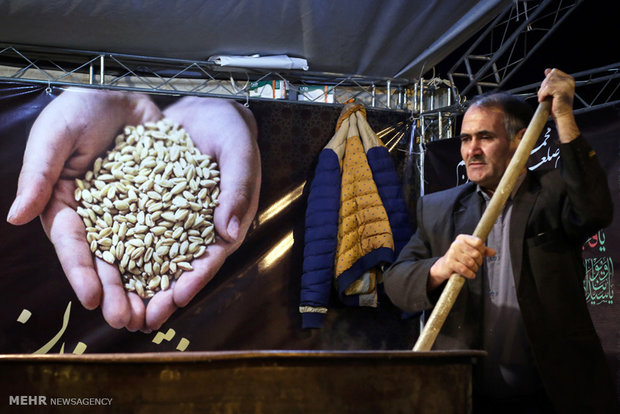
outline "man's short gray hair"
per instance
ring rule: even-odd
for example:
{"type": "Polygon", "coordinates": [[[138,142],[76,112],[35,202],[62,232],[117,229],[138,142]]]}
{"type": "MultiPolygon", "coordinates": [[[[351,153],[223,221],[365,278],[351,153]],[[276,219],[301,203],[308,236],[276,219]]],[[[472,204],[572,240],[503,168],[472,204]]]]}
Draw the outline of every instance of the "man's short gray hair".
{"type": "Polygon", "coordinates": [[[505,92],[492,92],[494,93],[484,94],[474,97],[469,103],[468,107],[474,106],[488,108],[499,108],[504,114],[504,123],[507,135],[511,141],[515,138],[519,131],[527,127],[532,117],[534,112],[531,106],[519,97],[505,92]]]}

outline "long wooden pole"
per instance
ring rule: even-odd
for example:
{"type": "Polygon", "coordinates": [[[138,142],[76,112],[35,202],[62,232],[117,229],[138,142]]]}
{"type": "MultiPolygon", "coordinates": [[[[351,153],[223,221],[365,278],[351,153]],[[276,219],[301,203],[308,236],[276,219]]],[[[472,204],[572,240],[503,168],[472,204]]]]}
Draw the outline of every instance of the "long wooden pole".
{"type": "MultiPolygon", "coordinates": [[[[539,104],[527,128],[525,133],[512,158],[473,234],[473,235],[485,241],[514,187],[516,181],[525,166],[530,154],[548,119],[550,112],[550,100],[545,100],[539,104]]],[[[415,351],[429,351],[455,302],[458,295],[465,281],[464,277],[454,272],[449,279],[443,291],[413,349],[415,351]]]]}

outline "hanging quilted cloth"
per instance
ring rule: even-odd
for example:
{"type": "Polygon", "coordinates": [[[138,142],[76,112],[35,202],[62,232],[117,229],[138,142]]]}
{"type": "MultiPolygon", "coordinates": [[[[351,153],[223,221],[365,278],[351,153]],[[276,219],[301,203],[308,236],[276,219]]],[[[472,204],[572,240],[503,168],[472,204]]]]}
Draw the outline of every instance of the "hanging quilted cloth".
{"type": "Polygon", "coordinates": [[[306,214],[305,245],[300,309],[304,327],[320,327],[327,312],[331,290],[334,286],[342,303],[352,306],[377,306],[382,280],[382,268],[393,261],[411,235],[408,212],[404,200],[401,183],[389,152],[367,123],[365,107],[358,104],[348,104],[343,110],[338,120],[335,134],[319,155],[319,160],[311,186],[306,214]]]}

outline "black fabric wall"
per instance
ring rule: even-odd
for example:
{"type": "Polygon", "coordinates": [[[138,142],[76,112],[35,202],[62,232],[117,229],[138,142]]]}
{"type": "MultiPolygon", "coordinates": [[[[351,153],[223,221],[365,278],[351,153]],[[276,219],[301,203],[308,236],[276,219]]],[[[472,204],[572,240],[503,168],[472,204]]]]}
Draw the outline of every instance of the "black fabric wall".
{"type": "MultiPolygon", "coordinates": [[[[333,134],[340,111],[338,107],[288,103],[273,101],[251,101],[250,108],[256,117],[259,129],[258,140],[261,154],[263,177],[257,217],[284,196],[302,187],[301,193],[271,220],[261,223],[256,219],[242,247],[230,257],[215,277],[188,306],[177,311],[159,331],[148,334],[112,329],[103,319],[100,309],[89,311],[83,308],[75,296],[61,269],[52,245],[46,237],[38,219],[24,226],[15,227],[4,221],[14,196],[29,129],[37,115],[61,90],[47,92],[45,86],[22,83],[2,83],[0,88],[0,178],[2,185],[0,202],[0,278],[0,353],[31,353],[35,352],[68,353],[186,351],[272,349],[412,349],[419,328],[415,320],[402,320],[400,313],[385,303],[377,309],[347,309],[334,301],[323,330],[302,330],[298,311],[307,187],[320,151],[333,134]],[[292,237],[292,245],[275,261],[265,268],[263,258],[279,243],[292,237]]],[[[368,122],[377,131],[389,126],[403,124],[408,115],[368,110],[368,122]]],[[[154,99],[163,106],[175,98],[158,96],[154,99]]]]}

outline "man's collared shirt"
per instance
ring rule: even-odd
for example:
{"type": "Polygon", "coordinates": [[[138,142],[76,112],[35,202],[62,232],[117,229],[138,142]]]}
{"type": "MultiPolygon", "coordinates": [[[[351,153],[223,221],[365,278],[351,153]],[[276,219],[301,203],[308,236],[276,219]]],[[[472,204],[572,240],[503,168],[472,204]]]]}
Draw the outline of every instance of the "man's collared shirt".
{"type": "MultiPolygon", "coordinates": [[[[517,298],[510,252],[510,224],[514,197],[526,174],[520,175],[510,196],[488,235],[486,245],[496,250],[496,256],[485,258],[482,269],[484,302],[483,325],[483,345],[488,355],[482,362],[482,386],[481,393],[498,397],[505,397],[530,394],[540,388],[540,379],[535,368],[517,298]]],[[[487,207],[491,197],[478,186],[478,191],[487,207]]]]}

